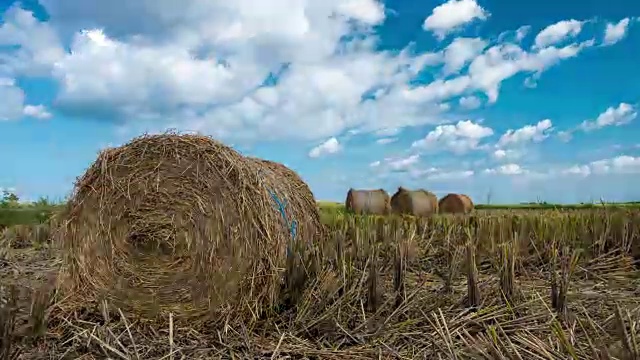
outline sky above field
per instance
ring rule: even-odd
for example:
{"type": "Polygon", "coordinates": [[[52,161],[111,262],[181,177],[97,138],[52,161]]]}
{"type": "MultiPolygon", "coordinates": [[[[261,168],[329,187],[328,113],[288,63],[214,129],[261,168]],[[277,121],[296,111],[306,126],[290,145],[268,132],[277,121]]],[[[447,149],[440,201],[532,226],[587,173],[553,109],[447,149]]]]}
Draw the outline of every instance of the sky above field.
{"type": "Polygon", "coordinates": [[[640,127],[637,115],[640,98],[640,1],[598,0],[539,2],[492,0],[411,1],[407,0],[259,0],[50,0],[0,1],[0,188],[13,188],[24,198],[63,198],[102,148],[121,145],[143,132],[157,133],[170,129],[206,133],[246,154],[281,162],[298,172],[310,185],[317,199],[342,201],[349,188],[384,188],[391,192],[399,186],[430,189],[440,196],[450,192],[468,193],[477,203],[513,203],[531,201],[574,202],[640,200],[640,127]]]}

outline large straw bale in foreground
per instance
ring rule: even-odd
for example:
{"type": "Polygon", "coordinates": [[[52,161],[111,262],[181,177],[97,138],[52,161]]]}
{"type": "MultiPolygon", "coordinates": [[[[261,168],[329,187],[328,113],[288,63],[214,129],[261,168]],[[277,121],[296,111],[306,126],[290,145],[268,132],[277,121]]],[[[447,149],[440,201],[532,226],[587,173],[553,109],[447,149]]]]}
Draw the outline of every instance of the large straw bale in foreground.
{"type": "Polygon", "coordinates": [[[348,191],[345,203],[346,210],[357,214],[386,215],[390,213],[390,198],[387,192],[383,189],[369,190],[357,190],[352,188],[348,191]]]}
{"type": "Polygon", "coordinates": [[[391,198],[391,207],[394,213],[399,214],[404,214],[423,217],[432,215],[438,211],[438,200],[434,193],[421,189],[415,190],[410,190],[403,187],[399,187],[395,194],[391,198]]]}
{"type": "Polygon", "coordinates": [[[469,196],[462,194],[455,194],[451,193],[440,199],[439,204],[439,209],[441,213],[470,213],[474,208],[473,203],[469,196]]]}
{"type": "Polygon", "coordinates": [[[73,196],[66,210],[65,219],[56,236],[64,251],[63,267],[58,286],[78,302],[95,301],[105,298],[112,304],[147,318],[169,313],[194,322],[219,319],[220,314],[240,320],[276,303],[279,297],[288,246],[306,244],[313,240],[320,227],[318,210],[312,193],[292,171],[282,177],[284,166],[246,158],[230,148],[206,136],[164,134],[137,138],[124,146],[104,151],[77,182],[73,196]],[[277,203],[282,203],[285,220],[277,203]]]}

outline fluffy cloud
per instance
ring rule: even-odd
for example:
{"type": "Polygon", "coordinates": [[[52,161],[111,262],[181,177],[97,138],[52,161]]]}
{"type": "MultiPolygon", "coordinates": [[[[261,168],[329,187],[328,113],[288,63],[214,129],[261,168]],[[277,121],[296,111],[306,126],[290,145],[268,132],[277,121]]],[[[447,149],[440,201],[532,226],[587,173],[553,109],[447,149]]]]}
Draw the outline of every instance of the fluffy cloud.
{"type": "Polygon", "coordinates": [[[624,155],[619,156],[609,160],[610,168],[619,173],[636,173],[640,171],[640,157],[635,157],[624,155]]]}
{"type": "MultiPolygon", "coordinates": [[[[475,92],[485,92],[490,104],[497,101],[502,82],[520,73],[538,76],[561,61],[575,56],[593,44],[589,41],[527,50],[516,44],[461,37],[433,52],[416,52],[412,46],[396,51],[379,51],[373,27],[384,22],[386,10],[381,2],[373,0],[331,0],[320,2],[305,2],[290,0],[266,0],[257,5],[253,1],[185,0],[179,7],[169,2],[73,0],[64,2],[41,0],[51,19],[46,22],[37,21],[31,13],[14,6],[5,15],[0,30],[0,45],[8,45],[9,50],[0,52],[0,76],[50,76],[60,85],[53,110],[64,115],[84,118],[117,120],[127,128],[155,131],[171,127],[205,132],[231,142],[240,141],[299,139],[314,141],[338,136],[351,129],[362,133],[441,123],[443,113],[450,112],[449,101],[459,97],[461,106],[472,105],[475,92]],[[441,64],[456,76],[423,83],[417,78],[419,73],[441,64]],[[113,9],[119,9],[119,17],[112,16],[113,9]]],[[[473,0],[452,0],[437,7],[425,21],[425,28],[441,36],[451,34],[469,22],[488,18],[489,13],[473,0]]],[[[526,25],[516,30],[515,39],[518,43],[530,29],[526,25]]],[[[14,107],[13,114],[24,114],[24,107],[14,107]]],[[[382,143],[395,136],[379,134],[382,143]]]]}
{"type": "Polygon", "coordinates": [[[522,168],[519,164],[513,163],[509,163],[493,168],[489,168],[484,170],[484,174],[494,174],[511,176],[516,175],[520,175],[528,173],[528,170],[522,168]]]}
{"type": "Polygon", "coordinates": [[[545,119],[539,122],[535,125],[528,125],[516,130],[510,129],[502,135],[497,144],[498,147],[503,147],[513,145],[517,145],[529,142],[540,142],[547,138],[553,129],[551,120],[545,119]]]}
{"type": "Polygon", "coordinates": [[[475,58],[469,66],[468,74],[446,81],[436,81],[423,88],[419,88],[413,91],[428,99],[440,99],[463,94],[477,90],[485,92],[490,103],[495,103],[498,99],[501,82],[521,72],[533,73],[539,77],[545,70],[563,60],[577,56],[584,49],[593,46],[593,41],[589,40],[581,43],[571,44],[561,48],[551,46],[529,54],[516,44],[501,44],[490,47],[481,55],[475,58]]]}
{"type": "Polygon", "coordinates": [[[16,6],[12,6],[3,14],[4,22],[0,27],[0,46],[6,46],[16,48],[10,57],[5,53],[0,52],[0,64],[4,64],[3,69],[13,76],[25,75],[32,76],[49,76],[51,72],[51,66],[64,56],[64,49],[56,33],[48,24],[37,21],[30,12],[25,11],[16,6]]]}
{"type": "Polygon", "coordinates": [[[532,26],[526,25],[525,26],[521,26],[521,27],[517,29],[516,34],[516,41],[520,42],[521,41],[527,36],[530,31],[531,27],[532,26]]]}
{"type": "Polygon", "coordinates": [[[388,144],[397,141],[397,138],[389,137],[384,137],[386,138],[381,138],[376,140],[376,143],[382,145],[388,144]]]}
{"type": "Polygon", "coordinates": [[[568,168],[561,170],[561,174],[566,175],[577,175],[585,177],[590,175],[591,173],[591,168],[587,165],[575,165],[568,168]]]}
{"type": "Polygon", "coordinates": [[[616,107],[609,107],[594,120],[587,120],[581,123],[579,127],[580,129],[588,132],[609,126],[619,126],[627,124],[635,119],[638,114],[634,106],[626,103],[621,103],[616,107]]]}
{"type": "Polygon", "coordinates": [[[464,25],[469,23],[476,19],[481,20],[485,20],[490,16],[489,12],[484,9],[474,0],[450,0],[432,9],[432,13],[426,18],[423,24],[423,29],[432,31],[439,39],[443,39],[446,35],[459,29],[464,25]]]}
{"type": "Polygon", "coordinates": [[[503,42],[507,39],[513,39],[516,43],[520,43],[529,33],[531,29],[531,25],[524,25],[515,30],[516,31],[511,30],[505,31],[501,33],[498,37],[498,42],[503,42]]]}
{"type": "Polygon", "coordinates": [[[454,125],[442,125],[438,126],[423,139],[413,142],[412,147],[419,149],[441,149],[448,150],[457,154],[463,154],[471,150],[478,148],[479,144],[482,139],[490,136],[494,133],[492,129],[473,122],[469,120],[461,121],[454,125]]]}
{"type": "Polygon", "coordinates": [[[506,157],[507,155],[506,151],[501,149],[497,149],[493,154],[493,157],[496,159],[502,159],[506,157]]]}
{"type": "Polygon", "coordinates": [[[393,173],[398,173],[408,177],[404,178],[409,181],[413,180],[446,181],[467,179],[475,175],[475,170],[444,169],[436,167],[430,167],[426,168],[421,166],[419,154],[405,157],[386,158],[383,162],[377,161],[370,164],[370,167],[378,169],[383,178],[388,176],[393,173]]]}
{"type": "Polygon", "coordinates": [[[625,18],[616,23],[609,23],[606,25],[603,43],[603,45],[612,45],[618,42],[624,38],[627,32],[630,21],[630,18],[625,18]]]}
{"type": "Polygon", "coordinates": [[[584,22],[572,19],[570,20],[564,20],[548,26],[538,33],[534,41],[534,46],[537,48],[542,48],[559,43],[571,37],[575,37],[581,32],[584,22]]]}
{"type": "Polygon", "coordinates": [[[472,177],[476,173],[472,170],[463,170],[461,171],[447,171],[439,172],[433,171],[433,173],[426,176],[427,180],[435,181],[458,180],[464,179],[472,177]]]}
{"type": "Polygon", "coordinates": [[[616,107],[609,107],[594,120],[585,120],[577,126],[558,133],[558,137],[565,142],[569,142],[573,138],[573,134],[578,131],[589,132],[610,126],[620,126],[628,124],[637,117],[637,111],[636,106],[622,102],[616,107]]]}
{"type": "Polygon", "coordinates": [[[353,19],[357,19],[371,25],[377,24],[383,21],[385,16],[384,13],[384,6],[381,4],[374,1],[366,0],[347,0],[339,4],[337,8],[339,13],[353,19]]]}
{"type": "MultiPolygon", "coordinates": [[[[86,6],[75,9],[55,3],[44,2],[52,17],[51,24],[55,24],[56,17],[66,17],[66,24],[107,24],[110,34],[97,29],[74,33],[70,46],[71,52],[42,60],[62,86],[57,104],[68,112],[85,115],[127,118],[170,118],[193,119],[194,123],[235,116],[235,112],[247,113],[245,123],[254,120],[251,116],[268,116],[273,110],[271,101],[277,101],[300,89],[287,89],[306,81],[316,81],[317,87],[300,96],[314,96],[314,90],[322,93],[317,103],[300,105],[304,109],[291,109],[292,104],[278,104],[290,111],[312,111],[322,119],[341,115],[317,110],[318,106],[334,105],[335,100],[347,99],[340,104],[347,106],[354,97],[344,92],[357,91],[357,99],[374,84],[386,80],[392,81],[397,67],[407,62],[419,65],[420,57],[409,59],[405,56],[388,56],[370,51],[370,40],[353,41],[342,60],[327,63],[342,37],[353,32],[349,24],[353,21],[365,25],[374,25],[384,18],[381,4],[371,0],[335,1],[331,4],[308,8],[300,2],[273,0],[263,7],[244,1],[238,3],[189,1],[181,9],[143,1],[131,8],[149,28],[166,28],[157,34],[119,19],[110,19],[104,5],[93,4],[106,11],[93,11],[86,6]],[[284,85],[273,91],[254,92],[272,72],[276,72],[281,64],[293,62],[284,85]],[[345,61],[351,64],[346,71],[338,70],[345,61]],[[83,11],[87,19],[79,19],[83,11]]],[[[24,34],[36,33],[35,29],[48,29],[48,34],[55,33],[50,23],[40,23],[28,12],[14,8],[0,34],[22,48],[26,45],[42,50],[45,43],[37,40],[48,36],[14,36],[13,28],[20,27],[24,34]]],[[[60,43],[49,39],[52,44],[60,43]]],[[[226,119],[215,121],[224,123],[226,119]]]]}
{"type": "Polygon", "coordinates": [[[524,168],[516,163],[510,163],[493,168],[485,169],[482,173],[493,175],[524,176],[528,179],[547,179],[556,177],[569,176],[587,177],[596,175],[627,174],[640,174],[640,157],[636,157],[625,155],[620,155],[616,157],[598,160],[583,164],[575,164],[567,167],[547,166],[540,171],[536,171],[524,168]]]}
{"type": "Polygon", "coordinates": [[[420,154],[414,154],[413,155],[403,156],[395,156],[387,157],[382,160],[375,161],[370,163],[369,166],[374,172],[375,176],[369,178],[376,178],[381,179],[393,177],[400,175],[402,176],[407,175],[412,178],[417,178],[431,172],[420,169],[420,154]]]}
{"type": "Polygon", "coordinates": [[[445,60],[444,70],[445,74],[449,74],[456,73],[460,70],[483,51],[488,44],[483,40],[478,38],[456,38],[448,45],[444,51],[444,62],[445,60]]]}
{"type": "Polygon", "coordinates": [[[439,79],[425,86],[419,86],[407,91],[404,96],[413,101],[441,101],[452,97],[479,90],[484,91],[488,97],[491,104],[497,101],[501,82],[521,72],[534,73],[539,77],[545,70],[564,59],[568,59],[576,56],[584,49],[593,46],[593,39],[580,43],[575,43],[559,48],[552,46],[544,48],[534,52],[527,52],[517,45],[510,43],[495,45],[485,50],[483,54],[475,58],[471,63],[467,74],[448,80],[439,79]]]}
{"type": "Polygon", "coordinates": [[[22,89],[17,86],[14,79],[0,77],[0,105],[0,121],[12,120],[21,118],[25,116],[41,119],[47,119],[52,116],[43,105],[25,105],[25,95],[22,89]]]}
{"type": "Polygon", "coordinates": [[[575,165],[569,167],[561,170],[559,174],[566,175],[573,175],[586,176],[595,175],[618,174],[635,174],[640,173],[640,157],[636,157],[625,155],[621,155],[616,157],[607,159],[603,159],[591,162],[589,164],[575,165]]]}
{"type": "Polygon", "coordinates": [[[393,136],[399,134],[400,130],[401,129],[390,127],[392,128],[387,128],[381,129],[375,132],[377,136],[393,136]]]}
{"type": "Polygon", "coordinates": [[[510,149],[497,149],[491,154],[493,158],[494,159],[498,161],[513,160],[519,158],[521,155],[521,153],[517,151],[510,149]]]}
{"type": "Polygon", "coordinates": [[[481,106],[481,102],[477,97],[473,96],[468,96],[464,97],[459,98],[459,105],[463,108],[471,110],[471,109],[475,109],[481,106]]]}
{"type": "Polygon", "coordinates": [[[316,158],[324,155],[335,154],[342,150],[342,146],[336,138],[332,137],[326,141],[310,150],[308,156],[312,158],[316,158]]]}
{"type": "Polygon", "coordinates": [[[387,169],[394,172],[404,172],[410,170],[415,167],[418,163],[421,157],[417,154],[406,157],[389,158],[385,159],[385,164],[387,169]]]}
{"type": "Polygon", "coordinates": [[[48,119],[52,117],[52,114],[48,111],[44,105],[26,105],[23,109],[23,114],[26,116],[35,118],[40,119],[48,119]]]}
{"type": "Polygon", "coordinates": [[[23,105],[25,98],[24,91],[15,85],[15,81],[13,79],[5,78],[0,78],[0,100],[0,120],[10,120],[22,117],[23,105]]]}

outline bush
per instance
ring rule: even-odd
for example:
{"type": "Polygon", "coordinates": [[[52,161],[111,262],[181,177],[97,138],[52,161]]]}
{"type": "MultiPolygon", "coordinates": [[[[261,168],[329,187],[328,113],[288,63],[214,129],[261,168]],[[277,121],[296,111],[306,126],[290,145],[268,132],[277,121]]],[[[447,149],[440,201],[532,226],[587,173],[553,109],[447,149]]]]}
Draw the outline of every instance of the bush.
{"type": "Polygon", "coordinates": [[[16,194],[6,189],[2,189],[2,195],[0,199],[0,208],[16,208],[20,207],[19,198],[16,194]]]}

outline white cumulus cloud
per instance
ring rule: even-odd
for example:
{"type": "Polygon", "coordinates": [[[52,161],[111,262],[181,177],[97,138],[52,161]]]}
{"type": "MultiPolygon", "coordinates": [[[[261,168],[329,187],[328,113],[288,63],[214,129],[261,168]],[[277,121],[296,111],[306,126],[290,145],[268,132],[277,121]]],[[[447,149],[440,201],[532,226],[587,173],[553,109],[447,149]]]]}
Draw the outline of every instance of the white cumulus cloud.
{"type": "Polygon", "coordinates": [[[590,175],[591,173],[591,168],[587,165],[574,165],[561,171],[561,174],[566,175],[577,175],[585,177],[590,175]]]}
{"type": "Polygon", "coordinates": [[[609,107],[594,120],[586,120],[580,124],[579,128],[585,131],[591,131],[609,126],[619,126],[627,124],[635,119],[638,114],[634,106],[623,102],[616,107],[609,107]]]}
{"type": "Polygon", "coordinates": [[[49,119],[52,115],[48,111],[44,105],[25,105],[25,94],[23,90],[17,86],[15,79],[4,77],[0,77],[0,121],[3,121],[19,119],[23,117],[32,117],[40,119],[49,119]]]}
{"type": "Polygon", "coordinates": [[[342,150],[342,146],[336,138],[332,137],[321,144],[311,149],[308,155],[309,157],[314,158],[320,157],[324,155],[335,154],[342,150]]]}
{"type": "Polygon", "coordinates": [[[11,120],[19,118],[22,116],[24,100],[25,100],[25,94],[20,88],[15,85],[15,80],[8,78],[0,78],[0,121],[5,120],[11,120]]]}
{"type": "Polygon", "coordinates": [[[47,109],[44,105],[26,105],[23,110],[23,114],[26,116],[35,118],[40,119],[48,119],[52,117],[52,115],[47,109]]]}
{"type": "Polygon", "coordinates": [[[423,139],[413,142],[412,147],[419,149],[437,149],[448,150],[457,154],[463,154],[471,150],[478,148],[479,144],[482,139],[490,136],[494,133],[492,129],[473,122],[469,120],[461,121],[454,125],[442,125],[438,126],[433,130],[423,139]]]}
{"type": "Polygon", "coordinates": [[[386,138],[381,138],[376,140],[376,143],[382,145],[388,144],[397,141],[397,138],[391,137],[384,137],[386,138]]]}
{"type": "Polygon", "coordinates": [[[502,147],[512,145],[517,145],[529,142],[540,142],[547,138],[553,129],[552,122],[548,119],[544,119],[534,125],[527,125],[517,130],[510,129],[505,132],[498,141],[497,146],[502,147]]]}
{"type": "Polygon", "coordinates": [[[618,42],[624,38],[627,33],[630,22],[630,18],[625,18],[616,23],[607,23],[604,36],[603,45],[612,45],[618,42]]]}
{"type": "Polygon", "coordinates": [[[474,0],[450,0],[433,9],[432,13],[426,18],[423,24],[423,29],[433,31],[438,38],[442,39],[448,34],[459,29],[464,25],[469,23],[476,19],[481,20],[487,19],[491,14],[483,8],[474,0]]]}
{"type": "Polygon", "coordinates": [[[491,154],[494,160],[500,161],[513,160],[519,158],[522,154],[519,152],[515,150],[509,149],[497,149],[491,154]]]}
{"type": "Polygon", "coordinates": [[[377,136],[392,136],[397,135],[400,131],[400,129],[399,128],[389,127],[391,128],[387,128],[381,129],[375,132],[377,136]]]}
{"type": "MultiPolygon", "coordinates": [[[[498,100],[502,82],[520,73],[538,78],[547,69],[593,45],[590,41],[525,50],[517,43],[528,33],[528,25],[517,29],[515,43],[462,37],[431,51],[418,51],[411,45],[397,51],[380,51],[374,26],[382,24],[388,11],[380,0],[332,0],[313,2],[294,0],[234,1],[210,0],[185,0],[178,6],[170,2],[112,0],[108,2],[93,0],[41,0],[49,16],[49,21],[39,21],[29,12],[14,5],[4,14],[0,29],[0,44],[8,48],[0,56],[0,77],[47,76],[58,84],[56,98],[47,111],[66,116],[117,121],[129,133],[164,130],[169,127],[203,132],[231,142],[271,141],[289,139],[316,141],[338,136],[349,130],[361,133],[399,131],[406,127],[441,124],[444,116],[460,109],[450,106],[457,98],[461,108],[474,108],[477,92],[486,93],[488,106],[498,100]],[[417,75],[443,64],[451,78],[438,78],[429,82],[421,81],[417,75]]],[[[451,0],[436,7],[425,21],[425,28],[443,37],[456,31],[472,21],[489,18],[489,13],[473,0],[451,0]]],[[[8,93],[0,111],[0,118],[21,117],[25,111],[24,102],[17,107],[20,88],[3,86],[1,90],[8,93]]],[[[378,133],[381,142],[389,141],[396,135],[378,133]]]]}
{"type": "Polygon", "coordinates": [[[470,109],[475,109],[481,106],[481,101],[475,96],[464,96],[466,97],[461,97],[459,100],[459,105],[464,108],[467,109],[472,110],[470,109]]]}
{"type": "Polygon", "coordinates": [[[479,38],[456,38],[444,49],[444,62],[445,60],[444,70],[445,74],[457,73],[459,71],[472,60],[476,57],[481,54],[487,45],[485,41],[479,38]]]}
{"type": "Polygon", "coordinates": [[[484,173],[489,174],[508,175],[506,176],[521,175],[529,172],[518,164],[514,163],[509,163],[493,168],[484,169],[484,173]]]}
{"type": "Polygon", "coordinates": [[[627,155],[620,155],[615,157],[593,161],[587,164],[573,165],[561,170],[559,174],[566,175],[577,175],[585,177],[592,175],[623,174],[636,174],[640,173],[640,157],[635,157],[627,155]]]}
{"type": "Polygon", "coordinates": [[[459,180],[469,178],[471,177],[476,173],[472,170],[462,170],[458,171],[447,171],[437,172],[427,175],[426,179],[433,181],[455,180],[459,180]]]}
{"type": "Polygon", "coordinates": [[[400,172],[407,171],[411,169],[419,163],[420,157],[418,154],[414,154],[407,157],[387,158],[385,160],[387,168],[392,171],[396,171],[400,172]]]}
{"type": "Polygon", "coordinates": [[[559,43],[571,37],[577,36],[581,32],[584,22],[573,19],[569,20],[564,20],[548,26],[538,33],[534,41],[534,46],[537,48],[542,48],[559,43]]]}
{"type": "Polygon", "coordinates": [[[517,29],[516,34],[516,40],[519,42],[523,40],[529,33],[531,28],[532,27],[528,25],[524,25],[517,29]]]}
{"type": "Polygon", "coordinates": [[[370,163],[369,167],[373,168],[377,173],[383,177],[387,177],[395,173],[409,174],[413,176],[417,176],[424,173],[419,167],[420,163],[420,154],[413,154],[406,156],[393,156],[387,157],[382,160],[378,160],[370,163]]]}

